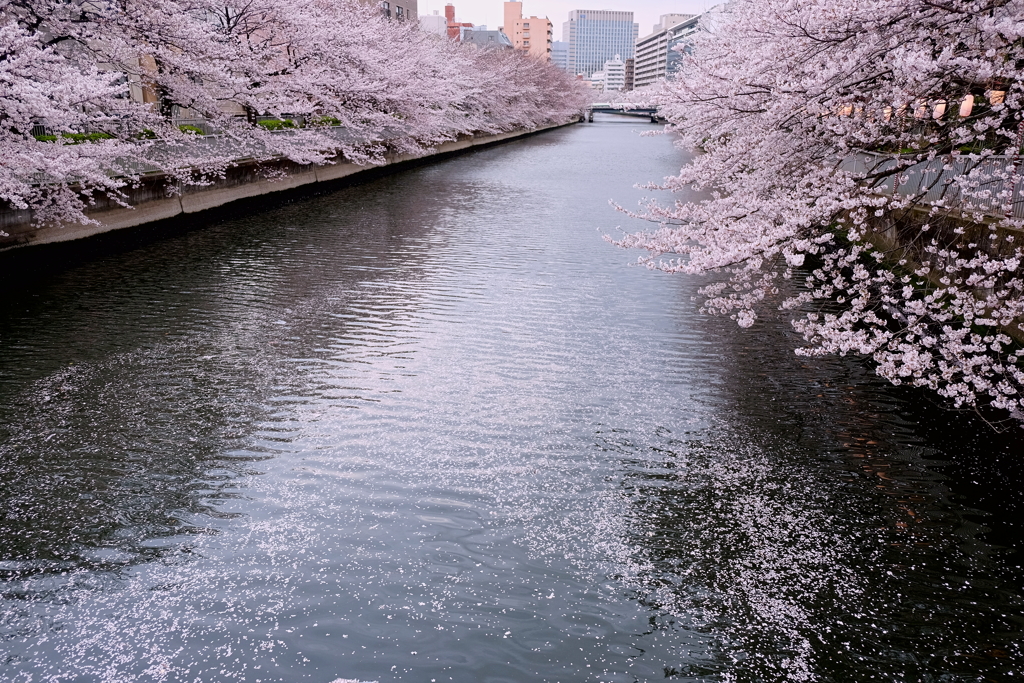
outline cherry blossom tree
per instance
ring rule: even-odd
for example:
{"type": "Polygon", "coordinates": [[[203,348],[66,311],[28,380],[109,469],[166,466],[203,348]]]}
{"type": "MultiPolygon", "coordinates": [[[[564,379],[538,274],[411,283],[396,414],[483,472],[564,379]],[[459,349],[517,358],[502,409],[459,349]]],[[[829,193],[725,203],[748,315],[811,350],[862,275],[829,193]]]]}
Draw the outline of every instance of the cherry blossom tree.
{"type": "Polygon", "coordinates": [[[119,184],[106,171],[121,165],[120,158],[131,155],[127,145],[110,140],[97,141],[93,144],[45,144],[34,139],[31,134],[34,122],[44,118],[55,130],[68,131],[97,127],[109,122],[115,110],[109,107],[103,114],[104,105],[113,103],[121,88],[114,74],[98,72],[94,65],[75,66],[40,41],[37,36],[10,22],[0,27],[0,107],[3,125],[0,129],[0,198],[17,208],[32,209],[43,221],[73,217],[77,213],[64,207],[78,207],[82,202],[66,183],[53,185],[52,180],[77,178],[89,191],[97,189],[115,191],[119,184]],[[46,183],[52,186],[49,192],[40,192],[38,188],[46,183]]]}
{"type": "Polygon", "coordinates": [[[891,381],[932,388],[957,406],[993,405],[1020,417],[1024,412],[1021,329],[1024,300],[1020,250],[1014,242],[1022,230],[1019,163],[1024,95],[1024,1],[1015,0],[736,0],[711,17],[684,55],[680,72],[647,98],[658,104],[682,146],[695,152],[682,171],[659,186],[671,190],[700,190],[704,199],[649,206],[639,214],[659,224],[657,229],[624,237],[617,244],[648,250],[644,264],[670,272],[722,274],[703,290],[705,311],[732,316],[741,326],[749,327],[766,304],[795,311],[794,325],[807,342],[799,354],[857,353],[874,358],[879,374],[891,381]],[[780,279],[795,278],[796,286],[781,287],[780,279]]]}
{"type": "Polygon", "coordinates": [[[98,2],[56,0],[0,0],[0,149],[0,197],[13,207],[32,210],[38,222],[88,221],[84,212],[96,192],[124,201],[120,192],[147,171],[163,172],[172,188],[183,183],[204,182],[242,158],[263,162],[285,158],[301,164],[329,164],[343,159],[363,164],[382,163],[389,152],[421,153],[461,135],[535,127],[547,122],[566,121],[583,106],[579,89],[560,71],[517,54],[488,53],[420,32],[413,22],[388,21],[373,5],[352,0],[117,0],[98,2]],[[194,128],[178,128],[183,116],[217,135],[198,137],[194,128]]]}

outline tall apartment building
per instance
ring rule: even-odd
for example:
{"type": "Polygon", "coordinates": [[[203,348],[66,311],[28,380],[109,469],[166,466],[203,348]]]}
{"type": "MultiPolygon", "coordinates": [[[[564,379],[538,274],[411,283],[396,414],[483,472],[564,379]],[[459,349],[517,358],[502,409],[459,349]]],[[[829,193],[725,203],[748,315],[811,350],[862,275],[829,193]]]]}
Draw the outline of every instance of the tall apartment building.
{"type": "Polygon", "coordinates": [[[633,20],[633,13],[628,11],[588,10],[572,10],[563,26],[563,41],[568,43],[568,62],[571,72],[588,76],[602,69],[604,62],[618,55],[626,59],[633,57],[639,27],[633,20]]]}
{"type": "Polygon", "coordinates": [[[534,16],[523,18],[522,9],[523,2],[504,2],[504,25],[500,28],[508,37],[516,50],[522,51],[541,59],[547,60],[551,58],[553,35],[553,25],[548,19],[534,16]]]}
{"type": "Polygon", "coordinates": [[[635,77],[635,58],[631,58],[624,61],[624,84],[623,91],[631,91],[634,89],[635,77]]]}
{"type": "Polygon", "coordinates": [[[674,26],[668,30],[666,70],[666,77],[670,77],[679,70],[686,55],[693,53],[693,44],[698,33],[707,32],[714,33],[719,29],[721,22],[729,11],[729,3],[724,3],[711,7],[701,14],[674,26]]]}
{"type": "Polygon", "coordinates": [[[634,88],[641,88],[667,76],[670,58],[670,48],[682,38],[697,32],[701,16],[680,14],[661,15],[661,20],[652,33],[637,41],[636,46],[634,88]]]}

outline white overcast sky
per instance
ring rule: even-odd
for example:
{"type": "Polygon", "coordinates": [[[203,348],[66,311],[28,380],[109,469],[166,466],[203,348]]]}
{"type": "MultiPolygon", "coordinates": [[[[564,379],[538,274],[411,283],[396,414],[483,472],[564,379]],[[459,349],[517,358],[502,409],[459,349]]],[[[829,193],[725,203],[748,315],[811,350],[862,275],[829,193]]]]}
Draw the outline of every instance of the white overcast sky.
{"type": "MultiPolygon", "coordinates": [[[[699,13],[722,0],[585,0],[581,2],[570,0],[523,0],[523,11],[526,16],[547,16],[554,25],[554,36],[557,41],[561,39],[562,23],[567,19],[569,11],[576,9],[633,11],[635,21],[640,25],[638,34],[642,37],[649,34],[660,15],[671,13],[699,13]]],[[[418,10],[421,15],[432,14],[435,9],[443,15],[444,6],[450,2],[456,7],[456,14],[460,21],[486,25],[492,30],[503,24],[503,0],[418,0],[418,10]]]]}

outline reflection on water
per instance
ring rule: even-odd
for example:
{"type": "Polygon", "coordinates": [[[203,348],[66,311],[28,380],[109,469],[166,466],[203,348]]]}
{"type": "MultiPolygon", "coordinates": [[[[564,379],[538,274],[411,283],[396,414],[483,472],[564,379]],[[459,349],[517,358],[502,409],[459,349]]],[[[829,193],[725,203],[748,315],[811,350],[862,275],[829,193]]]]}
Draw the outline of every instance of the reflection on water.
{"type": "Polygon", "coordinates": [[[16,681],[332,681],[338,677],[377,681],[920,680],[1012,680],[1021,667],[1020,487],[1014,435],[999,438],[966,417],[935,413],[915,392],[886,388],[853,362],[798,359],[784,319],[747,331],[694,312],[695,281],[634,268],[597,233],[625,222],[605,202],[642,196],[629,185],[670,174],[681,160],[666,137],[638,138],[636,122],[606,119],[490,149],[191,232],[166,235],[80,257],[67,247],[63,266],[22,253],[0,259],[0,407],[0,550],[2,679],[16,681]]]}

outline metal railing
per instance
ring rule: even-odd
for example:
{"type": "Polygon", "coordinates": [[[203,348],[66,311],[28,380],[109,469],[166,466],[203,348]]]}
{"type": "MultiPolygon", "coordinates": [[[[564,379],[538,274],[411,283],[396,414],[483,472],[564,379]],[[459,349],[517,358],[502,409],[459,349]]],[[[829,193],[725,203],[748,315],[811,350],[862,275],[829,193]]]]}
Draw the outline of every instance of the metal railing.
{"type": "Polygon", "coordinates": [[[1011,157],[1003,156],[972,157],[964,155],[948,155],[916,163],[897,172],[898,157],[879,153],[863,152],[847,158],[839,167],[858,176],[868,177],[878,174],[883,176],[874,188],[881,194],[914,197],[924,204],[952,209],[967,215],[978,213],[986,216],[1024,219],[1024,168],[1011,157]]]}

